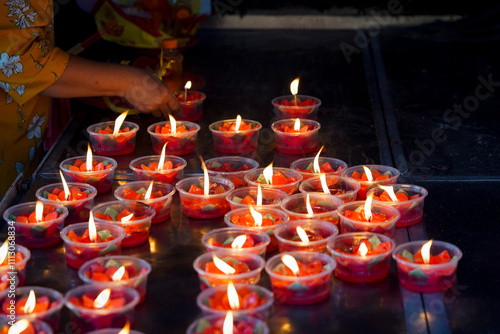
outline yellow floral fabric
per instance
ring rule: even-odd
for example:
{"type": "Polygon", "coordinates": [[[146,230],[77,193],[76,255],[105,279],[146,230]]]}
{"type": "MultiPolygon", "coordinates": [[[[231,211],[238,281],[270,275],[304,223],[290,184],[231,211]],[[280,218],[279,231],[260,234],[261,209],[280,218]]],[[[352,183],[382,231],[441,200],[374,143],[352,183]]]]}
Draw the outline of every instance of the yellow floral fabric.
{"type": "Polygon", "coordinates": [[[0,198],[4,196],[6,192],[19,173],[23,173],[25,178],[29,178],[38,165],[40,156],[43,149],[43,139],[48,120],[50,108],[50,98],[37,95],[42,91],[54,83],[62,74],[66,68],[69,58],[69,54],[54,46],[53,19],[53,5],[52,0],[10,0],[0,3],[0,186],[0,198]]]}

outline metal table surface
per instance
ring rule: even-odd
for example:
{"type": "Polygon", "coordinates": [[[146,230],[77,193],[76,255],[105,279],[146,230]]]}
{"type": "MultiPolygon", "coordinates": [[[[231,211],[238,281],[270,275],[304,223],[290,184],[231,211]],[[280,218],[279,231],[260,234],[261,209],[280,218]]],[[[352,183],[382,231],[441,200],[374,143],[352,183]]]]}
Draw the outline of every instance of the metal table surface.
{"type": "MultiPolygon", "coordinates": [[[[274,150],[274,140],[270,126],[274,118],[270,101],[274,97],[287,94],[290,81],[297,76],[301,77],[300,93],[318,96],[323,101],[318,118],[321,124],[320,143],[327,150],[321,155],[339,158],[351,165],[374,163],[394,165],[395,147],[390,143],[394,135],[384,123],[390,118],[384,105],[384,94],[380,90],[380,70],[377,66],[378,58],[371,47],[365,49],[348,63],[339,48],[340,43],[353,40],[355,32],[347,31],[200,31],[201,43],[185,51],[185,70],[201,76],[207,82],[203,90],[207,95],[196,152],[183,157],[189,162],[184,175],[201,173],[199,155],[206,159],[221,155],[215,151],[208,126],[212,121],[240,116],[260,121],[263,125],[257,151],[245,155],[259,161],[262,168],[272,162],[276,166],[289,167],[290,163],[303,156],[280,154],[274,150]]],[[[475,307],[473,302],[460,300],[464,285],[458,285],[443,293],[421,294],[400,288],[394,262],[389,277],[379,282],[368,284],[352,284],[333,278],[331,295],[327,300],[310,306],[288,306],[275,302],[268,324],[272,333],[331,333],[337,331],[384,333],[451,333],[449,318],[455,319],[454,331],[467,332],[456,320],[464,315],[456,313],[455,306],[465,314],[475,307]]],[[[148,289],[145,302],[137,306],[134,328],[147,333],[184,333],[191,322],[202,315],[194,300],[200,291],[198,277],[192,266],[194,259],[205,251],[201,243],[201,236],[212,229],[225,226],[222,219],[204,220],[191,219],[182,215],[176,193],[170,220],[152,226],[148,243],[123,250],[123,254],[137,256],[150,262],[153,268],[148,280],[148,289]]],[[[34,201],[36,189],[46,184],[58,182],[58,163],[70,156],[84,155],[87,143],[86,127],[106,119],[113,119],[118,115],[74,100],[72,104],[74,116],[40,167],[38,175],[20,201],[34,201]]],[[[449,213],[456,204],[444,200],[442,185],[403,175],[399,183],[408,181],[430,187],[423,222],[408,228],[397,228],[396,243],[427,238],[429,222],[439,221],[440,225],[433,224],[430,229],[432,238],[447,240],[448,220],[456,220],[460,213],[449,213]]],[[[27,285],[49,286],[63,292],[82,283],[75,270],[66,266],[63,244],[33,251],[27,270],[27,285]]],[[[151,116],[135,115],[126,119],[139,124],[136,149],[132,154],[116,157],[118,167],[113,188],[133,179],[128,163],[135,157],[154,154],[146,127],[159,120],[151,116]]],[[[123,49],[101,42],[97,49],[105,47],[109,50],[108,59],[116,60],[125,55],[123,49]]],[[[78,333],[69,320],[68,310],[64,308],[60,333],[78,333]]],[[[461,263],[458,274],[466,277],[466,287],[474,284],[461,263]]],[[[114,199],[110,192],[96,197],[95,204],[114,199]]],[[[270,288],[268,276],[264,272],[260,284],[270,288]]],[[[484,316],[488,324],[481,329],[488,333],[490,317],[484,316]]],[[[476,325],[480,321],[470,320],[465,325],[476,325]]],[[[480,187],[469,191],[480,192],[485,190],[480,187]]]]}

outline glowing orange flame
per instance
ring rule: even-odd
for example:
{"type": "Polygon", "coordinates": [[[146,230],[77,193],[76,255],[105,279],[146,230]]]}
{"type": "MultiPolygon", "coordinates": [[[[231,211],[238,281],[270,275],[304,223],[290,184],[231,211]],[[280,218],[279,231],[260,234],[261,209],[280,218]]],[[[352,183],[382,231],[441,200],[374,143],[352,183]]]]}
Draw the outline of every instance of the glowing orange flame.
{"type": "Polygon", "coordinates": [[[371,171],[368,167],[364,166],[362,166],[367,177],[367,180],[370,181],[374,181],[371,171]]]}
{"type": "Polygon", "coordinates": [[[323,193],[327,194],[331,194],[327,183],[326,180],[326,174],[322,173],[319,175],[320,179],[321,185],[323,192],[323,193]]]}
{"type": "Polygon", "coordinates": [[[262,214],[261,214],[255,210],[254,210],[252,206],[250,206],[249,209],[252,216],[254,220],[254,226],[257,227],[261,227],[262,225],[263,217],[262,219],[262,214]]]}
{"type": "Polygon", "coordinates": [[[152,197],[151,196],[152,193],[154,180],[152,180],[145,194],[144,200],[148,200],[152,197]]]}
{"type": "Polygon", "coordinates": [[[24,314],[31,314],[35,308],[36,304],[36,296],[34,292],[34,290],[30,290],[30,292],[27,300],[26,303],[23,308],[24,314]]]}
{"type": "Polygon", "coordinates": [[[165,162],[165,158],[166,154],[165,155],[166,149],[166,145],[167,147],[168,142],[164,142],[166,143],[163,146],[162,151],[160,157],[160,158],[157,169],[159,171],[163,170],[164,162],[165,162]]]}
{"type": "Polygon", "coordinates": [[[310,200],[309,193],[307,193],[306,196],[306,208],[309,216],[313,216],[314,214],[314,212],[311,205],[310,200]]]}
{"type": "Polygon", "coordinates": [[[298,94],[298,88],[300,79],[298,78],[297,78],[293,80],[290,85],[290,90],[292,94],[294,96],[298,94]]]}
{"type": "Polygon", "coordinates": [[[191,81],[187,81],[184,87],[186,89],[191,89],[192,85],[192,82],[191,81]]]}
{"type": "Polygon", "coordinates": [[[120,115],[119,115],[115,121],[115,125],[114,127],[113,134],[118,134],[121,127],[128,113],[128,110],[126,110],[120,115]]]}
{"type": "Polygon", "coordinates": [[[0,266],[6,260],[8,252],[8,240],[7,238],[0,248],[0,266]]]}
{"type": "Polygon", "coordinates": [[[379,188],[383,189],[389,196],[393,202],[398,202],[398,199],[394,191],[394,188],[391,186],[383,186],[379,185],[379,188]]]}
{"type": "Polygon", "coordinates": [[[364,210],[365,218],[367,221],[371,221],[372,217],[371,204],[372,206],[373,197],[373,193],[370,193],[367,197],[364,206],[364,210]]]}
{"type": "Polygon", "coordinates": [[[234,268],[219,258],[215,255],[213,255],[213,261],[216,267],[226,275],[233,274],[237,271],[234,268]]]}
{"type": "Polygon", "coordinates": [[[207,197],[209,196],[209,190],[210,184],[208,172],[207,168],[202,157],[200,156],[202,167],[204,174],[204,196],[207,197]]]}
{"type": "Polygon", "coordinates": [[[321,173],[320,167],[319,164],[319,158],[320,154],[324,147],[325,146],[322,146],[315,157],[313,161],[313,166],[315,174],[316,173],[321,173]]]}
{"type": "Polygon", "coordinates": [[[243,248],[243,246],[246,240],[246,235],[240,235],[236,237],[231,244],[231,248],[235,249],[239,249],[243,248]]]}
{"type": "Polygon", "coordinates": [[[425,264],[429,264],[430,262],[430,250],[432,243],[433,240],[432,239],[430,240],[422,246],[421,251],[422,258],[425,264]]]}
{"type": "Polygon", "coordinates": [[[42,202],[41,201],[37,201],[36,203],[35,212],[36,221],[38,222],[42,222],[43,220],[43,213],[44,207],[42,202]]]}
{"type": "Polygon", "coordinates": [[[94,301],[93,304],[94,308],[99,309],[105,307],[110,298],[111,290],[110,288],[107,288],[100,293],[94,301]]]}
{"type": "Polygon", "coordinates": [[[88,144],[88,148],[86,158],[86,168],[87,172],[91,172],[93,169],[93,157],[91,148],[89,142],[88,144]]]}
{"type": "Polygon", "coordinates": [[[272,185],[273,167],[273,163],[272,163],[264,169],[263,172],[264,177],[267,183],[267,184],[272,185]]]}
{"type": "Polygon", "coordinates": [[[120,266],[120,267],[112,276],[112,281],[120,281],[125,273],[125,268],[124,266],[120,266]]]}
{"type": "Polygon", "coordinates": [[[282,262],[290,269],[295,276],[298,276],[299,274],[299,269],[298,264],[294,257],[290,255],[286,254],[281,257],[282,262]]]}
{"type": "Polygon", "coordinates": [[[308,238],[307,234],[303,228],[299,226],[297,226],[296,230],[298,235],[302,242],[307,243],[309,243],[309,236],[308,238]]]}
{"type": "Polygon", "coordinates": [[[300,120],[301,119],[297,118],[294,124],[294,130],[298,132],[300,132],[301,127],[300,124],[301,126],[300,120]]]}
{"type": "Polygon", "coordinates": [[[121,222],[127,222],[131,220],[134,216],[134,214],[132,213],[126,216],[121,218],[121,222]]]}
{"type": "Polygon", "coordinates": [[[11,326],[8,331],[8,334],[22,334],[30,326],[30,322],[26,319],[22,319],[18,321],[11,326]]]}
{"type": "Polygon", "coordinates": [[[263,198],[262,193],[261,187],[262,186],[258,185],[257,196],[256,201],[256,205],[258,205],[258,206],[262,205],[263,198]]]}
{"type": "Polygon", "coordinates": [[[69,188],[61,171],[60,169],[59,171],[62,182],[65,196],[65,200],[68,201],[70,197],[71,194],[70,193],[69,188]]]}
{"type": "Polygon", "coordinates": [[[239,131],[240,125],[241,127],[241,122],[242,120],[240,115],[237,115],[235,127],[235,131],[239,131]]]}
{"type": "Polygon", "coordinates": [[[221,334],[233,334],[233,315],[231,311],[228,311],[226,316],[224,320],[223,327],[223,333],[221,334]]]}
{"type": "Polygon", "coordinates": [[[171,134],[176,134],[176,121],[174,117],[170,115],[169,114],[169,118],[171,126],[171,134]]]}
{"type": "Polygon", "coordinates": [[[358,255],[362,256],[366,256],[367,252],[368,254],[368,249],[364,242],[362,243],[361,243],[359,248],[358,251],[358,255]]]}
{"type": "Polygon", "coordinates": [[[122,329],[118,334],[129,334],[130,332],[130,324],[128,320],[128,318],[126,322],[126,323],[122,329]]]}
{"type": "Polygon", "coordinates": [[[240,309],[240,307],[239,296],[235,287],[233,283],[230,281],[227,286],[227,294],[230,307],[234,310],[240,309]]]}
{"type": "Polygon", "coordinates": [[[92,211],[90,211],[89,214],[89,237],[92,242],[96,242],[97,240],[97,233],[96,226],[94,220],[92,211]]]}

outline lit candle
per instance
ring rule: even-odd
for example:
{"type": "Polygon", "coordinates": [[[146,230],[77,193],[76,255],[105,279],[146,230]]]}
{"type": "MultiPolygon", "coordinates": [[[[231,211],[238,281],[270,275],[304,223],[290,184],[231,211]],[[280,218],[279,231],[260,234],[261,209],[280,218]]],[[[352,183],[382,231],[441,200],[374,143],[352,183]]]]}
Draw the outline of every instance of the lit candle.
{"type": "Polygon", "coordinates": [[[385,185],[392,184],[396,182],[400,174],[398,170],[390,166],[376,165],[358,165],[341,170],[341,176],[345,176],[354,179],[360,183],[360,188],[357,194],[357,200],[365,200],[368,190],[379,185],[385,185]]]}
{"type": "Polygon", "coordinates": [[[295,120],[289,119],[275,121],[271,126],[274,133],[275,141],[275,149],[279,152],[287,154],[303,154],[312,152],[317,149],[319,128],[320,130],[321,126],[319,122],[312,120],[295,118],[295,120]]]}
{"type": "Polygon", "coordinates": [[[327,242],[338,234],[338,228],[334,225],[326,221],[311,219],[302,219],[300,220],[293,220],[279,226],[275,229],[275,235],[278,241],[280,252],[301,251],[327,252],[327,242]]]}
{"type": "Polygon", "coordinates": [[[253,170],[250,170],[245,173],[244,177],[250,187],[256,187],[259,185],[264,188],[269,188],[281,190],[290,195],[296,192],[300,183],[302,180],[302,175],[297,171],[289,168],[273,167],[272,163],[265,168],[257,168],[253,170]]]}
{"type": "Polygon", "coordinates": [[[196,141],[200,126],[195,123],[187,121],[177,120],[171,115],[169,115],[169,121],[165,121],[152,124],[148,127],[147,131],[150,135],[152,146],[155,153],[159,155],[164,146],[166,149],[166,153],[172,155],[185,155],[194,152],[196,147],[196,141]]]}
{"type": "Polygon", "coordinates": [[[236,153],[243,153],[255,151],[257,148],[259,132],[262,127],[260,123],[252,120],[242,119],[239,114],[236,119],[232,119],[214,122],[209,127],[210,131],[211,131],[216,151],[223,153],[227,153],[231,154],[236,153]]]}

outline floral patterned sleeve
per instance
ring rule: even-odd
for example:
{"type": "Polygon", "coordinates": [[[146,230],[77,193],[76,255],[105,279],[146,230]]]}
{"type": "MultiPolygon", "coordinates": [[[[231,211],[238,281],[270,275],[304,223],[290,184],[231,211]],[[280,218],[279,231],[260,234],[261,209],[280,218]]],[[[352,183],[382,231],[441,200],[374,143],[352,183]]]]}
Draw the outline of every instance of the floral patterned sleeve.
{"type": "Polygon", "coordinates": [[[69,58],[69,54],[54,46],[53,19],[53,5],[51,0],[38,0],[34,1],[20,0],[9,0],[0,5],[0,87],[19,104],[23,104],[54,83],[62,74],[66,68],[69,58]]]}

